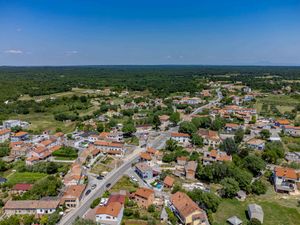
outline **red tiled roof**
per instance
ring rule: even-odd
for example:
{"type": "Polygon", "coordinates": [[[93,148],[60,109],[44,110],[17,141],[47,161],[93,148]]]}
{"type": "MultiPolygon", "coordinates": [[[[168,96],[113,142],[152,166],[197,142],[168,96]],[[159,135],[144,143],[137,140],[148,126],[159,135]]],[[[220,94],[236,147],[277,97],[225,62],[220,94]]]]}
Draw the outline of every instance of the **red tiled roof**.
{"type": "Polygon", "coordinates": [[[21,191],[27,191],[32,189],[32,184],[18,183],[20,184],[15,184],[12,188],[12,190],[21,191]]]}

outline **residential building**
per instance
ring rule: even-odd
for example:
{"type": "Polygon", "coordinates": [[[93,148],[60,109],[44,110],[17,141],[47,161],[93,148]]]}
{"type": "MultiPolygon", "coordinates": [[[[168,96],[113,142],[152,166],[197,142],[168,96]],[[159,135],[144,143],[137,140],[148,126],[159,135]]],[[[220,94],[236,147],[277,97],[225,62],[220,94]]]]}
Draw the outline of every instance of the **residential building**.
{"type": "Polygon", "coordinates": [[[286,126],[282,126],[282,128],[285,134],[287,134],[293,137],[300,137],[300,126],[296,126],[284,125],[286,126]]]}
{"type": "Polygon", "coordinates": [[[138,205],[138,206],[144,208],[148,208],[152,203],[153,205],[154,199],[155,198],[154,191],[152,189],[144,188],[139,188],[134,194],[134,199],[138,205]]]}
{"type": "Polygon", "coordinates": [[[66,190],[65,190],[60,202],[61,205],[65,205],[68,208],[74,208],[78,206],[85,190],[86,186],[85,184],[82,184],[78,185],[71,185],[66,187],[66,190]]]}
{"type": "Polygon", "coordinates": [[[125,151],[124,144],[120,143],[112,142],[100,141],[96,141],[94,144],[97,149],[100,149],[101,152],[104,153],[115,155],[120,155],[118,156],[124,155],[125,151]]]}
{"type": "Polygon", "coordinates": [[[166,176],[163,182],[164,183],[164,187],[168,188],[172,188],[174,184],[175,180],[175,179],[169,176],[166,176]]]}
{"type": "Polygon", "coordinates": [[[17,214],[17,215],[28,214],[36,215],[51,214],[55,212],[59,205],[59,200],[21,200],[15,201],[9,200],[9,202],[8,200],[3,208],[6,215],[9,216],[17,214]]]}
{"type": "Polygon", "coordinates": [[[288,162],[293,162],[300,163],[300,153],[299,151],[297,152],[290,152],[286,153],[285,158],[288,162]]]}
{"type": "Polygon", "coordinates": [[[185,133],[177,133],[173,132],[175,133],[171,133],[171,139],[176,141],[182,144],[189,144],[190,142],[190,135],[185,133]]]}
{"type": "Polygon", "coordinates": [[[1,130],[0,131],[0,143],[2,143],[9,139],[10,137],[10,131],[11,133],[10,129],[3,129],[1,130]]]}
{"type": "Polygon", "coordinates": [[[98,207],[96,210],[95,218],[96,222],[102,225],[120,225],[122,221],[124,208],[124,204],[122,204],[119,202],[112,202],[102,206],[98,207]]]}
{"type": "Polygon", "coordinates": [[[21,132],[18,132],[12,135],[11,138],[11,142],[15,142],[24,141],[28,139],[29,137],[28,133],[23,131],[19,131],[21,132]]]}
{"type": "Polygon", "coordinates": [[[135,172],[143,179],[149,179],[153,178],[153,172],[152,168],[146,163],[142,162],[141,163],[137,163],[135,166],[135,172]]]}
{"type": "Polygon", "coordinates": [[[273,170],[274,183],[274,187],[276,192],[280,192],[287,193],[293,192],[298,189],[298,187],[300,180],[300,173],[295,170],[291,168],[279,167],[275,167],[274,172],[273,170]]]}
{"type": "Polygon", "coordinates": [[[176,161],[177,159],[177,164],[180,166],[185,166],[188,158],[184,156],[179,156],[181,157],[177,157],[177,158],[176,161]]]}
{"type": "Polygon", "coordinates": [[[284,126],[290,125],[290,121],[286,119],[279,119],[275,121],[275,126],[281,127],[284,126]]]}
{"type": "Polygon", "coordinates": [[[26,129],[29,127],[29,123],[24,121],[16,120],[5,120],[7,121],[3,121],[3,127],[7,129],[10,129],[14,127],[20,127],[26,129]]]}
{"type": "Polygon", "coordinates": [[[260,220],[261,224],[263,224],[264,214],[264,213],[261,206],[256,204],[249,204],[248,206],[248,210],[247,210],[249,218],[251,219],[249,220],[254,219],[260,220]]]}
{"type": "Polygon", "coordinates": [[[17,184],[16,184],[12,187],[11,192],[11,194],[15,194],[20,195],[30,190],[31,190],[33,185],[31,184],[19,183],[17,184]]]}
{"type": "Polygon", "coordinates": [[[71,167],[70,171],[65,175],[63,182],[65,186],[77,185],[81,183],[82,183],[84,177],[83,175],[83,171],[81,165],[78,163],[74,163],[71,167]]]}
{"type": "Polygon", "coordinates": [[[188,195],[182,192],[177,192],[171,196],[169,205],[171,210],[172,210],[177,217],[178,217],[182,224],[189,225],[205,225],[209,224],[207,218],[207,216],[204,210],[199,207],[188,195]]]}
{"type": "Polygon", "coordinates": [[[232,161],[232,156],[226,154],[228,153],[217,150],[210,150],[212,151],[208,151],[204,152],[203,161],[203,165],[208,165],[214,162],[221,162],[228,161],[232,161]]]}
{"type": "Polygon", "coordinates": [[[152,159],[151,155],[150,154],[146,152],[142,152],[141,154],[140,152],[140,160],[143,161],[151,161],[152,159]]]}
{"type": "Polygon", "coordinates": [[[235,132],[239,129],[243,127],[242,126],[238,124],[230,123],[226,123],[224,128],[226,132],[230,133],[234,133],[235,132]]]}
{"type": "Polygon", "coordinates": [[[263,150],[265,147],[265,141],[261,139],[254,138],[252,139],[251,139],[245,143],[249,146],[249,147],[254,149],[257,150],[263,150]]]}
{"type": "Polygon", "coordinates": [[[203,139],[204,144],[214,148],[218,148],[217,147],[221,142],[221,140],[218,133],[215,131],[208,130],[204,129],[199,129],[198,131],[198,135],[202,137],[203,139]]]}
{"type": "Polygon", "coordinates": [[[187,179],[195,179],[195,176],[198,164],[196,161],[188,161],[185,167],[185,174],[187,179]]]}

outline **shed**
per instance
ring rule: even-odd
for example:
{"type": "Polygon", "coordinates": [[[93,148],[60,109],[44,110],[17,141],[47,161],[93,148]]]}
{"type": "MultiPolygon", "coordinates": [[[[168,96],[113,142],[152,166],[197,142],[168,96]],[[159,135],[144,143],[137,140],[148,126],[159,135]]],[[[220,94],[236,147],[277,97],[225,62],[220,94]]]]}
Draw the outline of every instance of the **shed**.
{"type": "Polygon", "coordinates": [[[256,204],[249,204],[248,207],[248,215],[250,219],[253,219],[254,218],[258,220],[262,223],[263,223],[264,214],[261,206],[256,204]]]}
{"type": "Polygon", "coordinates": [[[242,220],[240,220],[237,216],[233,216],[229,218],[228,217],[227,221],[229,224],[234,225],[241,225],[242,224],[242,220]]]}

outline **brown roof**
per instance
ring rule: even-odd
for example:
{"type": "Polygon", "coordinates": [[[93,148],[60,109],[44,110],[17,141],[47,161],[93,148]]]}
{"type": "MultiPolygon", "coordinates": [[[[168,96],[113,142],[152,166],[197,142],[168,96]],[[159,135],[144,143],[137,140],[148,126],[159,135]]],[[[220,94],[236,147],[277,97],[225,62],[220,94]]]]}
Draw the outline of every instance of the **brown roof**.
{"type": "Polygon", "coordinates": [[[10,133],[10,130],[8,129],[2,129],[4,130],[0,130],[0,135],[4,135],[5,134],[10,133]]]}
{"type": "Polygon", "coordinates": [[[121,203],[117,202],[112,202],[104,206],[101,206],[96,209],[96,213],[97,215],[102,214],[104,214],[116,217],[118,216],[123,206],[121,203]]]}
{"type": "Polygon", "coordinates": [[[65,136],[64,135],[64,133],[62,132],[58,132],[54,134],[54,136],[59,137],[65,136]]]}
{"type": "Polygon", "coordinates": [[[226,123],[225,127],[235,128],[240,126],[238,124],[230,123],[226,123]]]}
{"type": "Polygon", "coordinates": [[[289,125],[290,123],[290,121],[286,119],[278,119],[276,122],[282,125],[289,125]]]}
{"type": "Polygon", "coordinates": [[[15,137],[19,137],[25,135],[29,134],[28,133],[23,131],[21,131],[14,134],[15,137]]]}
{"type": "Polygon", "coordinates": [[[190,135],[185,133],[176,133],[175,132],[171,133],[171,136],[174,137],[190,137],[190,135]]]}
{"type": "Polygon", "coordinates": [[[265,141],[260,139],[252,138],[254,139],[249,139],[251,140],[247,141],[248,144],[255,145],[259,145],[265,143],[265,141]]]}
{"type": "Polygon", "coordinates": [[[147,152],[151,154],[155,154],[157,151],[157,150],[151,147],[148,147],[147,150],[147,152]]]}
{"type": "Polygon", "coordinates": [[[173,186],[175,179],[169,176],[166,176],[164,180],[164,184],[171,187],[173,186]]]}
{"type": "Polygon", "coordinates": [[[42,145],[47,146],[53,143],[53,141],[49,139],[47,140],[45,140],[40,143],[42,145]]]}
{"type": "Polygon", "coordinates": [[[50,209],[57,208],[59,204],[59,201],[57,200],[22,200],[14,201],[10,200],[8,201],[7,201],[4,207],[4,209],[50,209]]]}
{"type": "Polygon", "coordinates": [[[110,142],[101,141],[97,141],[93,144],[96,145],[100,146],[115,147],[122,148],[123,146],[124,145],[120,143],[110,142]]]}
{"type": "Polygon", "coordinates": [[[202,213],[205,215],[202,209],[191,199],[184,193],[182,192],[177,192],[171,196],[171,202],[177,210],[179,212],[180,216],[185,218],[190,215],[190,214],[195,212],[198,211],[202,213]]]}
{"type": "Polygon", "coordinates": [[[275,167],[275,172],[276,176],[280,177],[284,177],[292,179],[298,179],[298,175],[294,169],[281,167],[275,167]]]}
{"type": "Polygon", "coordinates": [[[32,184],[28,184],[20,183],[19,184],[15,184],[12,188],[12,190],[21,191],[27,191],[32,189],[32,184]]]}
{"type": "Polygon", "coordinates": [[[64,199],[69,198],[80,198],[80,197],[84,191],[86,187],[85,183],[80,185],[74,185],[68,186],[65,192],[64,193],[63,197],[64,199]]]}
{"type": "Polygon", "coordinates": [[[140,156],[141,158],[149,161],[153,159],[152,158],[150,154],[145,152],[141,152],[143,153],[140,153],[140,156]]]}
{"type": "Polygon", "coordinates": [[[140,188],[135,192],[135,196],[137,196],[147,199],[152,195],[154,195],[154,191],[152,189],[144,188],[140,188]]]}

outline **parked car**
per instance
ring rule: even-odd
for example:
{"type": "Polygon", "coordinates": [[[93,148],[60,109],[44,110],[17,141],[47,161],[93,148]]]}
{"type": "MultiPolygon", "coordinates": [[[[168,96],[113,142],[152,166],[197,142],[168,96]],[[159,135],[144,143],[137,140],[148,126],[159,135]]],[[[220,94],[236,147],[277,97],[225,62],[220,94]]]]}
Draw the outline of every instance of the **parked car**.
{"type": "Polygon", "coordinates": [[[109,184],[106,184],[106,188],[109,188],[111,185],[111,183],[107,183],[109,184]]]}
{"type": "Polygon", "coordinates": [[[90,191],[92,190],[88,189],[85,194],[86,196],[90,194],[92,192],[90,191]]]}
{"type": "Polygon", "coordinates": [[[91,187],[92,190],[96,188],[97,184],[93,184],[91,187]]]}

